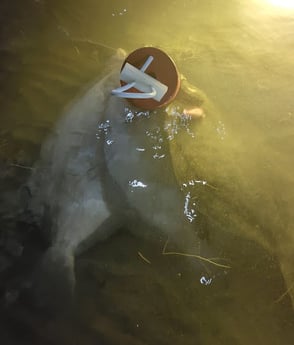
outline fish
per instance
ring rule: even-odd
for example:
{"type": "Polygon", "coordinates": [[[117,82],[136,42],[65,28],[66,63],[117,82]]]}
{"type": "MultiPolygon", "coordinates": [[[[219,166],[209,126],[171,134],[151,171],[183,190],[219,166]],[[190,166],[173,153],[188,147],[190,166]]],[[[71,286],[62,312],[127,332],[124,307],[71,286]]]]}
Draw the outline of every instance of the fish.
{"type": "Polygon", "coordinates": [[[56,308],[73,301],[75,283],[74,258],[98,242],[108,238],[123,225],[132,232],[149,240],[164,241],[168,238],[182,248],[186,248],[188,243],[197,245],[198,241],[194,226],[190,224],[183,210],[185,200],[173,171],[169,153],[168,138],[171,134],[170,126],[175,126],[175,116],[169,115],[164,110],[152,111],[142,111],[133,107],[126,100],[112,96],[111,91],[119,82],[119,66],[126,55],[119,50],[113,60],[111,70],[75,99],[65,110],[54,130],[43,143],[39,160],[35,165],[28,184],[32,197],[28,207],[37,219],[43,219],[42,223],[48,235],[50,246],[36,266],[32,284],[36,303],[41,306],[48,306],[56,308]],[[165,121],[166,116],[170,118],[169,124],[165,121]]]}
{"type": "MultiPolygon", "coordinates": [[[[37,266],[33,282],[34,295],[39,304],[60,307],[66,301],[74,300],[75,283],[74,264],[75,258],[98,242],[108,238],[120,228],[124,227],[137,236],[164,244],[168,238],[183,253],[195,253],[195,248],[201,247],[201,254],[206,257],[216,257],[219,252],[216,243],[225,241],[229,234],[255,242],[277,258],[286,286],[284,297],[288,294],[293,305],[293,278],[291,249],[293,244],[290,225],[277,231],[279,223],[261,213],[255,217],[256,193],[243,181],[250,181],[243,176],[250,176],[255,179],[263,177],[251,175],[250,166],[240,168],[237,157],[242,145],[235,136],[227,140],[222,116],[213,104],[202,91],[181,77],[181,89],[175,101],[164,108],[148,111],[136,108],[125,100],[111,95],[111,90],[117,87],[119,79],[119,69],[126,55],[119,51],[113,59],[107,72],[73,100],[57,123],[53,132],[43,143],[40,158],[36,164],[28,184],[31,192],[30,208],[38,219],[45,219],[41,225],[48,234],[50,245],[37,266]]],[[[275,214],[275,207],[262,192],[263,181],[261,181],[260,197],[275,214]]],[[[195,272],[200,272],[200,264],[197,260],[187,259],[195,272]]]]}

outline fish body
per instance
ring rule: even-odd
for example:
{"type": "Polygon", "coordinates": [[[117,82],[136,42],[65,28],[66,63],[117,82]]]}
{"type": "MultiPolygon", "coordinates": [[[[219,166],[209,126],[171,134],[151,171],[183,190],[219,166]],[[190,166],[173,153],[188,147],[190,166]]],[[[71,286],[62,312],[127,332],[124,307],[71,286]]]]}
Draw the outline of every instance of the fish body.
{"type": "MultiPolygon", "coordinates": [[[[225,238],[228,231],[255,241],[271,252],[276,254],[293,302],[292,246],[291,231],[285,229],[283,238],[290,238],[287,243],[276,235],[275,229],[269,224],[268,230],[262,232],[253,226],[246,215],[252,213],[249,202],[242,205],[242,198],[233,188],[232,180],[240,184],[238,167],[228,160],[226,153],[237,149],[236,139],[233,146],[224,138],[217,113],[200,91],[184,85],[177,100],[166,108],[150,112],[137,110],[125,100],[111,96],[111,90],[115,88],[119,79],[119,64],[111,72],[97,82],[69,105],[52,134],[43,145],[40,159],[35,168],[29,184],[32,193],[31,208],[38,217],[49,219],[49,233],[51,245],[40,262],[34,285],[38,300],[53,305],[59,295],[63,301],[74,294],[74,257],[97,242],[106,239],[120,227],[124,226],[137,235],[164,242],[168,238],[186,253],[193,253],[200,242],[196,233],[212,230],[215,241],[225,238]],[[198,114],[209,114],[209,118],[199,126],[199,117],[187,113],[187,109],[196,109],[198,114]],[[199,229],[199,220],[205,219],[204,225],[199,229]],[[230,217],[223,217],[221,210],[230,217]]],[[[201,254],[208,257],[215,252],[212,242],[201,241],[201,254]]]]}
{"type": "Polygon", "coordinates": [[[124,100],[111,96],[111,90],[116,87],[119,77],[118,67],[97,82],[67,108],[52,133],[43,144],[40,159],[35,167],[29,183],[32,196],[30,208],[40,218],[49,218],[49,235],[51,244],[38,266],[33,285],[39,300],[44,304],[56,304],[73,295],[74,289],[74,257],[96,242],[107,238],[117,229],[124,225],[137,234],[150,238],[163,236],[179,242],[190,243],[196,240],[196,236],[183,212],[183,197],[174,175],[168,150],[168,144],[164,112],[142,112],[133,108],[124,100]]]}
{"type": "Polygon", "coordinates": [[[100,154],[99,143],[96,136],[99,117],[103,111],[109,83],[117,79],[113,72],[96,83],[82,96],[75,101],[68,107],[52,133],[42,145],[41,156],[28,183],[33,197],[30,202],[30,208],[38,219],[49,219],[48,231],[51,245],[45,254],[36,270],[33,286],[42,304],[51,304],[59,296],[63,299],[66,295],[70,296],[73,292],[74,280],[74,256],[89,246],[90,241],[103,239],[111,234],[111,211],[104,199],[102,181],[103,164],[100,154]]]}

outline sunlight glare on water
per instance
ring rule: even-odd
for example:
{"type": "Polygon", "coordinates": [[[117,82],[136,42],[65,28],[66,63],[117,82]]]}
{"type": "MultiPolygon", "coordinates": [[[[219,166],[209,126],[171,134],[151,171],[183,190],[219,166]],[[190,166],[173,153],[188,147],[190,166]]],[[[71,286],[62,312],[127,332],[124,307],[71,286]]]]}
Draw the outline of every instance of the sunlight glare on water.
{"type": "Polygon", "coordinates": [[[292,0],[266,0],[268,3],[278,7],[289,9],[293,9],[294,7],[294,1],[292,0]]]}

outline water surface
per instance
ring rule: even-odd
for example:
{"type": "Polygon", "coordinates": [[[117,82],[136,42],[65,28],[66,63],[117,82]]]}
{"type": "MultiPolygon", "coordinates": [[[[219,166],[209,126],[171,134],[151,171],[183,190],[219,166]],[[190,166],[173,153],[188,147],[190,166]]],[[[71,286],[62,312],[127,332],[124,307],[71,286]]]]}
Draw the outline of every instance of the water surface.
{"type": "MultiPolygon", "coordinates": [[[[204,264],[198,275],[193,274],[183,257],[161,255],[163,243],[146,242],[127,233],[123,233],[94,248],[79,259],[77,264],[78,298],[81,318],[77,322],[80,328],[74,328],[64,320],[64,326],[39,320],[34,314],[11,310],[12,319],[24,324],[36,343],[70,342],[74,336],[84,344],[92,344],[98,339],[108,344],[292,344],[294,340],[294,321],[292,304],[287,289],[291,292],[292,270],[286,280],[280,264],[282,255],[287,269],[294,263],[292,254],[294,243],[293,195],[294,105],[294,8],[284,8],[266,0],[220,2],[198,0],[137,2],[132,0],[124,1],[37,1],[27,0],[19,4],[15,1],[2,1],[0,8],[1,29],[0,38],[0,94],[1,108],[0,153],[3,181],[1,203],[3,219],[16,207],[15,192],[28,176],[32,165],[38,157],[39,147],[60,116],[65,105],[92,81],[102,75],[117,47],[130,51],[144,45],[157,45],[172,55],[180,71],[195,85],[205,93],[213,109],[204,120],[213,125],[197,126],[197,146],[189,135],[183,134],[182,142],[187,157],[197,157],[192,176],[183,176],[177,164],[176,150],[171,150],[180,185],[195,179],[183,192],[195,198],[196,226],[208,230],[210,243],[204,240],[203,246],[209,245],[233,268],[224,269],[204,264]],[[138,250],[151,260],[151,264],[146,263],[138,254],[138,250]],[[211,281],[207,286],[199,281],[202,276],[211,281]],[[207,181],[204,185],[195,181],[207,181]]],[[[201,255],[205,249],[195,247],[195,253],[201,255]]],[[[5,324],[14,329],[15,323],[6,320],[5,324]]]]}

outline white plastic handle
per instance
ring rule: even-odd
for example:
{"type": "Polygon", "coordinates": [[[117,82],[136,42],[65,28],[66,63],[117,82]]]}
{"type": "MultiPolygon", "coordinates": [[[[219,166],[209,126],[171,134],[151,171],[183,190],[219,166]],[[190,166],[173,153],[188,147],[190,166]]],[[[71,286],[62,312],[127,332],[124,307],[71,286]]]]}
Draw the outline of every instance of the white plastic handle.
{"type": "Polygon", "coordinates": [[[136,84],[134,81],[133,83],[127,84],[124,86],[123,87],[112,90],[112,94],[118,97],[122,98],[143,99],[147,99],[154,98],[156,95],[156,91],[152,86],[151,89],[152,90],[151,92],[137,93],[129,92],[125,92],[123,91],[129,89],[132,87],[136,84]],[[126,85],[128,87],[124,89],[123,89],[126,85]],[[130,87],[131,84],[135,84],[131,86],[130,87]]]}
{"type": "Polygon", "coordinates": [[[154,59],[154,57],[153,56],[149,56],[142,67],[141,68],[140,70],[143,72],[147,71],[146,70],[152,62],[154,59]]]}
{"type": "MultiPolygon", "coordinates": [[[[118,97],[125,98],[146,98],[148,99],[154,97],[156,94],[156,92],[153,88],[151,93],[130,93],[124,92],[135,86],[136,82],[132,82],[125,85],[114,90],[112,90],[112,94],[118,97]]],[[[141,67],[140,71],[145,72],[153,60],[154,58],[153,56],[149,56],[142,67],[141,67]]]]}
{"type": "Polygon", "coordinates": [[[111,91],[112,94],[118,97],[124,98],[141,99],[148,99],[153,98],[158,101],[160,101],[167,91],[167,86],[166,86],[150,76],[144,73],[153,60],[153,56],[149,56],[140,70],[136,68],[128,63],[126,63],[121,73],[121,80],[128,84],[111,91]],[[141,93],[124,92],[135,86],[141,93]]]}

